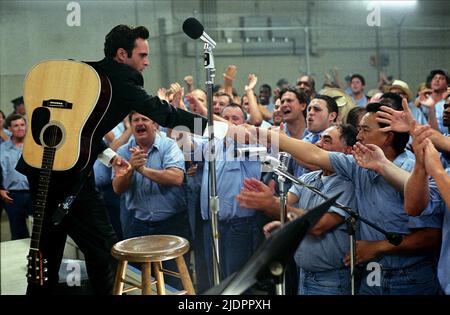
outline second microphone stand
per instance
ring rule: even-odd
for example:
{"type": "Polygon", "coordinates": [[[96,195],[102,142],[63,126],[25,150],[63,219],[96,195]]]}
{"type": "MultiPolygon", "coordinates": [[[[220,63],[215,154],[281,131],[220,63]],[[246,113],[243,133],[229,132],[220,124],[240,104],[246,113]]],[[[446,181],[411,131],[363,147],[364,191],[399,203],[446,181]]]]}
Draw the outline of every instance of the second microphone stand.
{"type": "MultiPolygon", "coordinates": [[[[287,195],[285,181],[286,183],[286,177],[279,173],[277,174],[277,178],[279,190],[280,208],[280,221],[283,226],[286,222],[287,216],[287,195]]],[[[275,266],[271,266],[270,270],[273,275],[276,276],[275,291],[277,295],[286,295],[286,284],[285,277],[286,273],[283,266],[279,265],[275,266]]],[[[287,167],[281,163],[279,167],[284,171],[287,171],[287,167]]]]}
{"type": "MultiPolygon", "coordinates": [[[[350,207],[342,205],[338,202],[336,202],[332,205],[345,211],[350,216],[347,220],[347,225],[349,234],[350,248],[350,260],[351,282],[351,291],[353,296],[355,293],[355,254],[356,245],[355,236],[355,226],[357,219],[385,235],[388,241],[395,246],[399,245],[402,241],[402,235],[396,233],[388,232],[373,223],[362,217],[351,209],[350,207]]],[[[264,163],[272,168],[274,173],[281,177],[289,179],[295,184],[302,186],[314,192],[326,200],[328,197],[316,188],[305,183],[299,180],[285,170],[281,164],[276,160],[272,161],[270,156],[262,163],[264,163]]]]}
{"type": "Polygon", "coordinates": [[[204,43],[204,64],[206,72],[206,79],[205,86],[207,93],[208,115],[208,126],[209,146],[208,155],[209,159],[208,162],[209,170],[208,174],[209,192],[209,213],[211,225],[212,244],[213,270],[213,280],[215,285],[220,284],[220,266],[219,243],[218,218],[219,206],[219,198],[217,194],[216,177],[215,149],[214,132],[213,101],[213,91],[215,72],[215,66],[212,51],[214,46],[209,43],[204,43]]]}

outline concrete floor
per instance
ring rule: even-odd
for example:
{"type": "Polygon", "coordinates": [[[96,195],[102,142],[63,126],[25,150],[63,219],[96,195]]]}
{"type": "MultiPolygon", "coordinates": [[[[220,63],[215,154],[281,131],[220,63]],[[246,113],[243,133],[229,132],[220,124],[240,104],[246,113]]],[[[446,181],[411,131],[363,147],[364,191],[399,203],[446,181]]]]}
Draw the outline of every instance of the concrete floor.
{"type": "Polygon", "coordinates": [[[12,240],[11,239],[10,230],[9,225],[8,218],[5,210],[2,210],[1,216],[0,235],[0,242],[12,240]]]}

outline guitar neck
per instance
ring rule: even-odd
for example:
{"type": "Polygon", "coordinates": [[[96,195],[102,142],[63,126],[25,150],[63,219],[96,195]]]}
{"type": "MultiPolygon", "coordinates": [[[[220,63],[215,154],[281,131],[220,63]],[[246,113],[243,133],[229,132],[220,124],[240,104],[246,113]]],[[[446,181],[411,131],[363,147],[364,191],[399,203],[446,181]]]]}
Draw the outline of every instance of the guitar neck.
{"type": "Polygon", "coordinates": [[[39,250],[39,248],[41,233],[44,217],[44,212],[46,207],[47,197],[50,181],[51,173],[55,156],[56,148],[52,147],[44,147],[42,162],[39,178],[38,184],[38,188],[34,204],[33,227],[31,239],[30,248],[35,250],[39,250]]]}

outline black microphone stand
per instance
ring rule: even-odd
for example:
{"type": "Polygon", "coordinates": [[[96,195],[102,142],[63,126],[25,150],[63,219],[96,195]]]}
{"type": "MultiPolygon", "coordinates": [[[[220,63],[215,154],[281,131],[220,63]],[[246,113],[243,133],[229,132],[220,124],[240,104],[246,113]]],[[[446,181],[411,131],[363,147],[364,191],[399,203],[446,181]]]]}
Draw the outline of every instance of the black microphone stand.
{"type": "MultiPolygon", "coordinates": [[[[358,219],[386,236],[387,240],[392,244],[396,246],[401,243],[403,238],[401,234],[386,231],[375,224],[362,217],[357,213],[353,211],[350,207],[342,205],[342,204],[336,201],[332,205],[345,211],[350,216],[347,220],[347,226],[349,235],[350,249],[350,261],[351,283],[351,292],[353,296],[355,293],[355,254],[356,245],[355,236],[355,225],[358,219]]],[[[270,157],[266,157],[266,160],[263,160],[263,163],[271,167],[275,174],[290,179],[294,184],[302,186],[312,191],[326,200],[329,198],[320,191],[320,190],[301,181],[283,169],[283,167],[277,160],[272,166],[270,157]]]]}
{"type": "Polygon", "coordinates": [[[212,238],[213,276],[214,284],[216,285],[220,283],[220,268],[219,241],[218,222],[219,202],[219,198],[217,194],[216,178],[215,147],[214,135],[213,98],[213,91],[215,72],[215,66],[212,51],[214,47],[211,43],[205,42],[204,45],[204,64],[206,72],[206,77],[205,86],[207,94],[208,114],[208,124],[209,146],[208,155],[209,159],[208,163],[209,167],[208,177],[209,189],[209,213],[210,217],[212,238]]]}

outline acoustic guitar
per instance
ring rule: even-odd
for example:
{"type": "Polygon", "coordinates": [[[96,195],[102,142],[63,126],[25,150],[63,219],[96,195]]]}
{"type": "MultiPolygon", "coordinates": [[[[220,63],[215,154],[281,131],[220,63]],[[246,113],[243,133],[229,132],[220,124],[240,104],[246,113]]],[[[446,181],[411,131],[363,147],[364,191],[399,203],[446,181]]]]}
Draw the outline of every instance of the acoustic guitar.
{"type": "Polygon", "coordinates": [[[27,118],[27,134],[24,141],[23,152],[23,157],[26,163],[35,168],[40,169],[38,187],[34,204],[33,225],[28,262],[27,278],[29,283],[36,283],[43,285],[48,280],[45,254],[40,251],[41,232],[44,218],[51,175],[52,171],[76,170],[81,171],[88,165],[91,155],[93,137],[98,126],[108,109],[111,99],[111,85],[108,78],[104,75],[97,73],[94,68],[85,63],[71,60],[50,60],[39,63],[32,68],[25,78],[24,87],[24,100],[27,118]]]}

